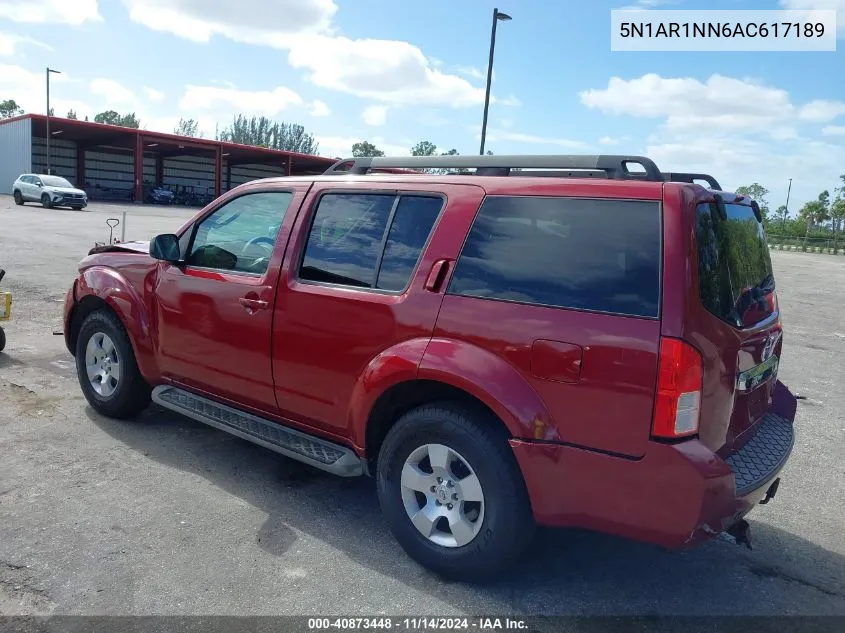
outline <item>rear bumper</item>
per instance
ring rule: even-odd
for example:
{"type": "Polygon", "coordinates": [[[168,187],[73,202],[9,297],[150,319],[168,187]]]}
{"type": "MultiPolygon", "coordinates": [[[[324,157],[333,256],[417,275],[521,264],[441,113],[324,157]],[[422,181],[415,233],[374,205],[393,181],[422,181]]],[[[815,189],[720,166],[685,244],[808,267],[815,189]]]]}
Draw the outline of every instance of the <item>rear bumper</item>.
{"type": "Polygon", "coordinates": [[[511,444],[525,477],[536,520],[542,525],[582,527],[653,543],[670,548],[687,547],[722,532],[741,519],[765,498],[787,461],[794,443],[793,422],[770,411],[760,423],[754,438],[730,458],[722,459],[697,440],[674,444],[653,443],[641,459],[626,459],[571,447],[513,440],[511,444]]]}

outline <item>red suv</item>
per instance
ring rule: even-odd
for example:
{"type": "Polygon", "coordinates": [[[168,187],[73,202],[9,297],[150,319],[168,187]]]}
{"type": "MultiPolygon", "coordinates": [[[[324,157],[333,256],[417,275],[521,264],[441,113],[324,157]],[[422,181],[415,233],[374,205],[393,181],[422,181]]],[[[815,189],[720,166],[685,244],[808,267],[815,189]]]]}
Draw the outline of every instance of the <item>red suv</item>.
{"type": "Polygon", "coordinates": [[[516,561],[538,525],[582,527],[681,549],[724,531],[747,543],[746,513],[773,497],[792,446],[796,398],[777,380],[782,332],[768,247],[757,202],[725,191],[708,175],[663,173],[648,158],[632,156],[452,156],[342,160],[322,176],[277,178],[250,182],[224,194],[176,232],[141,242],[96,247],[82,262],[65,304],[65,337],[76,362],[81,387],[92,408],[107,416],[127,419],[151,402],[340,476],[373,475],[386,522],[411,558],[445,576],[467,580],[484,578],[516,561]]]}

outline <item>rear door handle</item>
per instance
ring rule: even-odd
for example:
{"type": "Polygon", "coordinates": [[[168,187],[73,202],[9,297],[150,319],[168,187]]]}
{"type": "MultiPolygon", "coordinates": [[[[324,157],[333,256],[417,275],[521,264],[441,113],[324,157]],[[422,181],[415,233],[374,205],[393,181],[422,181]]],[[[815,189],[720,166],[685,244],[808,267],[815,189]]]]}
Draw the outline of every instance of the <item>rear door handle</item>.
{"type": "Polygon", "coordinates": [[[249,310],[254,311],[260,309],[264,309],[268,308],[269,304],[267,301],[256,298],[248,297],[243,297],[238,299],[239,303],[243,306],[249,310]]]}
{"type": "Polygon", "coordinates": [[[424,286],[426,290],[433,292],[438,292],[442,286],[448,273],[450,261],[449,259],[440,259],[433,264],[424,286]]]}

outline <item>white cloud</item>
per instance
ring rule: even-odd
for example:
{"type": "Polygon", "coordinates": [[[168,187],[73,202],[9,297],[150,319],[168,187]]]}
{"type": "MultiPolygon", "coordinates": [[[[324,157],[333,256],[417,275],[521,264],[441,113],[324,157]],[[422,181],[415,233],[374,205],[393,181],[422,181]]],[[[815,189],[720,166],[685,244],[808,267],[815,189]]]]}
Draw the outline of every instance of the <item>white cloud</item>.
{"type": "Polygon", "coordinates": [[[116,81],[104,78],[97,78],[91,81],[90,90],[92,94],[102,97],[105,103],[110,106],[127,106],[131,107],[137,105],[137,99],[134,93],[123,85],[116,81]]]}
{"type": "Polygon", "coordinates": [[[273,116],[293,105],[303,105],[303,99],[296,93],[288,88],[280,86],[272,90],[260,90],[254,91],[212,86],[205,86],[187,85],[179,105],[182,110],[187,112],[207,110],[223,110],[251,115],[273,116]]]}
{"type": "Polygon", "coordinates": [[[586,90],[579,94],[582,103],[607,114],[654,118],[665,118],[667,128],[680,130],[703,129],[761,129],[793,115],[795,110],[786,91],[743,80],[713,74],[705,83],[693,78],[665,78],[653,73],[630,80],[614,77],[610,79],[606,88],[586,90]]]}
{"type": "Polygon", "coordinates": [[[386,122],[388,107],[386,106],[375,105],[369,106],[362,111],[362,119],[367,125],[374,126],[383,126],[386,122]]]}
{"type": "Polygon", "coordinates": [[[333,0],[276,0],[272,4],[262,0],[244,0],[235,13],[231,9],[231,3],[225,0],[124,0],[135,22],[197,42],[206,42],[216,35],[240,42],[273,47],[288,51],[288,61],[295,68],[305,71],[309,80],[321,87],[389,104],[404,105],[444,105],[457,108],[477,106],[484,101],[484,91],[458,75],[442,72],[435,61],[426,57],[420,49],[409,42],[377,39],[353,39],[333,34],[332,20],[338,8],[333,0]]]}
{"type": "Polygon", "coordinates": [[[822,134],[826,136],[841,136],[845,137],[845,126],[827,126],[822,129],[822,134]]]}
{"type": "MultiPolygon", "coordinates": [[[[489,129],[486,138],[486,142],[500,142],[505,141],[513,143],[528,145],[543,145],[554,146],[572,149],[586,149],[589,145],[581,141],[563,138],[541,136],[504,130],[493,129],[489,129]]],[[[480,140],[480,131],[475,135],[480,140]]]]}
{"type": "Polygon", "coordinates": [[[228,0],[125,0],[132,20],[155,30],[164,31],[197,42],[208,42],[213,36],[222,36],[239,42],[284,47],[292,36],[329,32],[332,19],[338,8],[333,0],[240,0],[236,11],[228,0]]]}
{"type": "Polygon", "coordinates": [[[145,86],[143,89],[146,96],[149,101],[155,102],[159,102],[165,100],[165,93],[157,89],[145,86]]]}
{"type": "Polygon", "coordinates": [[[612,78],[605,89],[583,91],[580,95],[583,104],[609,115],[624,115],[658,121],[642,153],[652,157],[665,171],[689,171],[711,173],[727,190],[756,181],[771,189],[770,202],[780,204],[785,197],[788,179],[793,178],[792,202],[797,209],[804,201],[817,197],[819,191],[833,187],[845,161],[845,146],[823,141],[823,137],[808,138],[807,122],[823,123],[845,113],[845,103],[819,100],[795,104],[787,91],[756,82],[714,75],[705,82],[692,78],[665,78],[651,73],[632,80],[612,78]]]}
{"type": "Polygon", "coordinates": [[[631,141],[629,136],[615,137],[608,136],[604,136],[599,139],[599,144],[609,146],[617,145],[631,141]]]}
{"type": "Polygon", "coordinates": [[[799,117],[804,120],[813,122],[822,123],[830,122],[837,117],[845,115],[845,102],[826,100],[815,100],[804,105],[799,112],[799,117]]]}
{"type": "Polygon", "coordinates": [[[840,37],[845,35],[845,0],[780,0],[780,4],[784,9],[813,11],[816,10],[828,10],[832,9],[837,11],[836,17],[837,19],[837,32],[840,37]]]}
{"type": "MultiPolygon", "coordinates": [[[[454,66],[454,71],[461,75],[465,76],[472,79],[486,81],[487,68],[486,67],[482,69],[471,66],[454,66]]],[[[491,80],[495,82],[496,76],[495,69],[493,69],[491,80]]]]}
{"type": "Polygon", "coordinates": [[[324,102],[320,100],[313,100],[309,105],[309,114],[314,117],[322,117],[329,116],[331,113],[329,106],[324,102]]]}
{"type": "MultiPolygon", "coordinates": [[[[45,77],[43,72],[33,72],[19,66],[0,64],[0,92],[4,99],[13,99],[27,112],[44,113],[46,109],[46,96],[45,77]]],[[[63,111],[68,102],[62,100],[60,94],[52,93],[51,98],[51,105],[57,113],[63,111]]],[[[68,84],[67,75],[52,75],[51,80],[51,88],[68,84]]]]}
{"type": "Polygon", "coordinates": [[[99,14],[97,0],[1,0],[0,5],[0,17],[21,23],[61,24],[80,25],[87,21],[98,21],[103,20],[99,14]]]}
{"type": "Polygon", "coordinates": [[[320,136],[316,136],[315,139],[319,144],[319,152],[321,156],[346,158],[352,156],[352,146],[356,143],[366,140],[370,142],[389,156],[406,156],[410,155],[409,147],[396,144],[387,143],[383,137],[377,137],[364,139],[360,137],[320,136]]]}
{"type": "Polygon", "coordinates": [[[19,44],[27,44],[40,47],[52,51],[55,49],[46,44],[28,37],[5,32],[0,32],[0,56],[10,56],[14,55],[19,44]]]}

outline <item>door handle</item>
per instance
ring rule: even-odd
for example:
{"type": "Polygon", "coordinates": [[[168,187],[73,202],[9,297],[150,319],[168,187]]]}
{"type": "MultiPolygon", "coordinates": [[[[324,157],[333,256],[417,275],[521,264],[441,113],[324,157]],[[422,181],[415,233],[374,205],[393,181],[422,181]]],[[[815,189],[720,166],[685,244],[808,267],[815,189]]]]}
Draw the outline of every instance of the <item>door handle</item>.
{"type": "Polygon", "coordinates": [[[268,308],[269,304],[267,301],[256,298],[248,297],[242,297],[238,299],[238,302],[248,310],[253,311],[260,309],[264,309],[268,308]]]}
{"type": "Polygon", "coordinates": [[[449,269],[450,259],[440,259],[433,264],[425,284],[425,289],[431,292],[437,292],[440,290],[449,269]]]}

